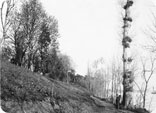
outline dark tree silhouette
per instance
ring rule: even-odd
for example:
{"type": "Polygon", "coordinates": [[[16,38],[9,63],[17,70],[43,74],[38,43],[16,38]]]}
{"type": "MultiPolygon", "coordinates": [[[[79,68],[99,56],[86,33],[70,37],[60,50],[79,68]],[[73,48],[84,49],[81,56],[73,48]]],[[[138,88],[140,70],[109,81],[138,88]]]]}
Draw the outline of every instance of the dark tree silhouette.
{"type": "Polygon", "coordinates": [[[48,26],[45,22],[43,22],[41,28],[41,33],[39,37],[38,43],[39,47],[39,52],[41,60],[40,63],[40,71],[44,74],[45,73],[44,70],[43,62],[44,62],[47,56],[48,52],[48,47],[51,41],[50,36],[50,34],[48,26]]]}

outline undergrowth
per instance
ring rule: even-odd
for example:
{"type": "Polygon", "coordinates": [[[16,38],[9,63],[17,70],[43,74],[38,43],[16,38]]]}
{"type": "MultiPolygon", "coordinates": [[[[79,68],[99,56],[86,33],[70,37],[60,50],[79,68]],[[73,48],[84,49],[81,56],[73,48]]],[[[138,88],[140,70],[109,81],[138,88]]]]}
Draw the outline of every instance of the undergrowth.
{"type": "Polygon", "coordinates": [[[41,101],[45,99],[47,97],[51,95],[51,87],[52,87],[48,80],[47,80],[44,78],[35,74],[32,72],[24,68],[19,67],[14,65],[7,62],[2,61],[1,64],[1,70],[0,68],[1,74],[1,98],[4,100],[14,100],[19,102],[26,101],[41,101]]]}

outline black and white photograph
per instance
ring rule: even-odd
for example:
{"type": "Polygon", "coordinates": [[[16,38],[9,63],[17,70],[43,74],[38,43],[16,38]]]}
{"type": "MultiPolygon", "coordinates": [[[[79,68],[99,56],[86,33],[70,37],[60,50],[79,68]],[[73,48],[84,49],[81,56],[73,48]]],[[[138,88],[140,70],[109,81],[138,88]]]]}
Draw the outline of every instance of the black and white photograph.
{"type": "Polygon", "coordinates": [[[156,0],[0,0],[0,113],[156,113],[156,0]]]}

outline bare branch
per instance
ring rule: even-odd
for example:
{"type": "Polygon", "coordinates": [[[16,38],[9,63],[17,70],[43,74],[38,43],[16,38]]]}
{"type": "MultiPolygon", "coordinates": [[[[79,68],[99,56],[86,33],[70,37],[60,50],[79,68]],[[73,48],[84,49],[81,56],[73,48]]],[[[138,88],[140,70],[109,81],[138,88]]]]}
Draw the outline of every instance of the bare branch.
{"type": "Polygon", "coordinates": [[[146,79],[146,60],[143,60],[143,58],[141,58],[142,68],[142,75],[146,83],[147,80],[146,79]]]}
{"type": "Polygon", "coordinates": [[[15,1],[13,0],[5,0],[4,2],[3,0],[0,10],[1,21],[3,36],[2,34],[2,38],[0,42],[1,46],[3,42],[7,37],[8,39],[8,36],[6,36],[7,30],[9,29],[10,25],[10,20],[8,20],[8,18],[9,14],[15,5],[15,1]],[[6,2],[7,8],[5,14],[5,16],[3,16],[3,13],[4,5],[6,2]]]}
{"type": "Polygon", "coordinates": [[[143,93],[140,87],[134,79],[134,82],[138,88],[140,93],[142,96],[143,98],[143,93]]]}
{"type": "Polygon", "coordinates": [[[3,8],[5,2],[6,1],[2,2],[1,11],[1,20],[2,28],[4,29],[3,16],[3,10],[2,12],[3,8]]]}
{"type": "Polygon", "coordinates": [[[153,74],[155,70],[153,69],[155,69],[154,66],[156,59],[156,58],[154,58],[150,57],[151,62],[151,66],[152,65],[150,70],[151,72],[149,78],[148,77],[147,81],[148,83],[153,74]]]}

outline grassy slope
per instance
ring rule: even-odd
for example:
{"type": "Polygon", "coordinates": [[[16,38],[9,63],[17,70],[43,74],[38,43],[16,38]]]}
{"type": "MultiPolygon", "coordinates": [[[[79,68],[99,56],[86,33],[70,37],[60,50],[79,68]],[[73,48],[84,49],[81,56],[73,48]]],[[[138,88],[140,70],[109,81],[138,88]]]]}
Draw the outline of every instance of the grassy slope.
{"type": "Polygon", "coordinates": [[[89,92],[85,89],[81,87],[75,85],[71,85],[57,81],[52,80],[48,80],[48,79],[38,74],[35,74],[28,70],[27,69],[16,66],[7,62],[2,61],[1,66],[1,86],[2,108],[6,111],[10,113],[115,113],[117,109],[113,108],[109,108],[106,106],[104,107],[98,106],[93,98],[90,97],[91,93],[89,92]]]}

